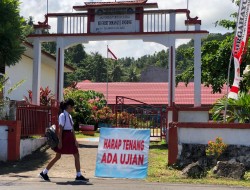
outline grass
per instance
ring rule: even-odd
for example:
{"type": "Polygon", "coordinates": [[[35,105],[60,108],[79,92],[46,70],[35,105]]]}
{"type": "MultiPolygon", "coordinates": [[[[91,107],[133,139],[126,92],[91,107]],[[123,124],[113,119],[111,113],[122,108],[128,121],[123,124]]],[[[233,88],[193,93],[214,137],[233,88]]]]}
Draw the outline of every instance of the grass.
{"type": "Polygon", "coordinates": [[[36,135],[32,136],[21,137],[21,139],[38,139],[42,138],[42,136],[36,135]]]}
{"type": "Polygon", "coordinates": [[[75,131],[76,138],[88,138],[99,137],[100,135],[100,133],[96,132],[95,132],[94,136],[89,135],[85,135],[78,131],[75,131]]]}
{"type": "Polygon", "coordinates": [[[245,180],[238,180],[223,178],[219,178],[213,175],[211,171],[209,171],[207,177],[200,179],[193,179],[185,178],[185,177],[181,175],[181,171],[175,169],[167,165],[168,156],[168,152],[167,145],[163,142],[155,142],[150,144],[149,159],[149,163],[148,176],[147,181],[152,182],[160,182],[179,183],[200,184],[226,185],[229,186],[239,186],[250,187],[250,172],[246,172],[245,177],[244,175],[245,180]]]}

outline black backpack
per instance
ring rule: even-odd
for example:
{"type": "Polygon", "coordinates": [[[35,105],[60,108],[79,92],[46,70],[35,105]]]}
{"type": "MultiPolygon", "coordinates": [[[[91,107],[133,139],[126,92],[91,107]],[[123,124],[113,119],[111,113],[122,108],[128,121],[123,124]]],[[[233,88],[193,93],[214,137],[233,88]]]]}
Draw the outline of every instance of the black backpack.
{"type": "MultiPolygon", "coordinates": [[[[47,143],[51,149],[55,149],[58,145],[59,143],[59,139],[56,133],[56,127],[57,126],[53,125],[52,126],[46,129],[45,136],[47,139],[47,143]]],[[[66,114],[65,117],[65,122],[64,126],[66,123],[66,114]]]]}
{"type": "Polygon", "coordinates": [[[56,133],[55,126],[55,125],[50,126],[52,127],[47,128],[45,135],[45,136],[47,139],[47,143],[50,147],[51,148],[53,149],[57,147],[59,143],[59,139],[56,133]]]}

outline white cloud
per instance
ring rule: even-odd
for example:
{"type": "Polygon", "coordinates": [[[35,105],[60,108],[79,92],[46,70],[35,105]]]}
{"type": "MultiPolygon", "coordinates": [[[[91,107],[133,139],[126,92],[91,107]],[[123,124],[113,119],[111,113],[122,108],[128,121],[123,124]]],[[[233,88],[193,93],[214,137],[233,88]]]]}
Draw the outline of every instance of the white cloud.
{"type": "MultiPolygon", "coordinates": [[[[202,29],[207,30],[212,33],[215,33],[219,32],[224,33],[228,31],[220,27],[215,27],[214,24],[217,20],[224,19],[228,19],[230,14],[236,11],[237,7],[229,0],[208,0],[189,0],[189,8],[191,11],[191,17],[198,16],[202,21],[202,29]]],[[[128,56],[137,58],[143,55],[148,54],[152,54],[156,51],[159,51],[166,48],[160,45],[153,43],[144,43],[141,41],[110,41],[108,43],[110,47],[118,57],[128,57],[128,56]]],[[[44,16],[47,11],[47,1],[27,0],[21,0],[22,3],[20,7],[21,9],[21,15],[28,19],[29,16],[33,16],[36,23],[44,20],[44,16]]],[[[80,5],[84,2],[81,0],[73,0],[75,1],[64,0],[56,1],[52,0],[48,0],[49,4],[49,12],[72,12],[72,6],[76,5],[80,5]]],[[[182,9],[187,7],[187,0],[177,0],[173,1],[161,0],[150,0],[147,2],[157,2],[159,6],[159,9],[182,9]]],[[[105,58],[106,54],[106,47],[107,43],[103,42],[92,42],[88,44],[84,44],[87,52],[97,52],[101,53],[105,58]]],[[[177,28],[183,25],[183,19],[186,17],[183,15],[181,18],[182,20],[177,20],[178,25],[177,28]]],[[[182,41],[178,41],[177,44],[184,42],[182,41]]],[[[113,0],[104,0],[107,1],[115,1],[113,0]]],[[[54,22],[49,23],[53,24],[54,22]]]]}

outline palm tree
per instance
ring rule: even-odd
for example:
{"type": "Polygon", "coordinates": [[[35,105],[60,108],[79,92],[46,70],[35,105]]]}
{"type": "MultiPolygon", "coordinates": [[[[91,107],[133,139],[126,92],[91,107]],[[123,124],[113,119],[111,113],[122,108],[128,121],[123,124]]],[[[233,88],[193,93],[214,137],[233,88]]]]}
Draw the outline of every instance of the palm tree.
{"type": "Polygon", "coordinates": [[[213,107],[210,111],[210,113],[212,113],[213,120],[216,121],[223,121],[223,115],[225,108],[226,105],[228,105],[227,107],[226,120],[228,122],[233,122],[237,120],[240,123],[248,123],[250,119],[250,94],[241,92],[238,96],[238,100],[230,99],[226,99],[228,98],[224,97],[220,99],[215,103],[213,107]]]}

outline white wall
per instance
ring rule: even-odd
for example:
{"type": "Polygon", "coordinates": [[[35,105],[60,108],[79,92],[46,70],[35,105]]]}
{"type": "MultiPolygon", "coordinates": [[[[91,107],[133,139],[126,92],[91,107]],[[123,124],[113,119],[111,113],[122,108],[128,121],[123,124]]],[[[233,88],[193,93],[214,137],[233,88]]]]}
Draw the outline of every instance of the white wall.
{"type": "Polygon", "coordinates": [[[30,154],[34,151],[36,150],[46,143],[46,138],[40,138],[38,139],[21,139],[20,144],[20,159],[21,159],[26,156],[30,154]]]}
{"type": "MultiPolygon", "coordinates": [[[[178,122],[208,122],[209,120],[209,116],[208,111],[179,111],[178,114],[178,122]]],[[[172,121],[173,113],[172,111],[168,111],[168,126],[172,121]]],[[[166,138],[167,143],[169,138],[169,136],[168,138],[169,132],[167,127],[166,138]]]]}
{"type": "Polygon", "coordinates": [[[209,116],[208,111],[179,111],[178,118],[178,122],[208,122],[209,120],[209,116]]]}
{"type": "Polygon", "coordinates": [[[55,88],[56,82],[55,83],[56,75],[56,70],[53,68],[45,64],[42,64],[42,68],[41,81],[41,86],[44,88],[48,86],[49,86],[49,87],[52,91],[53,94],[55,94],[56,90],[56,86],[55,88]]]}
{"type": "MultiPolygon", "coordinates": [[[[178,122],[208,122],[209,120],[209,115],[208,111],[178,111],[178,122]]],[[[168,111],[168,124],[172,122],[172,119],[173,115],[172,111],[168,111]]]]}
{"type": "MultiPolygon", "coordinates": [[[[24,96],[28,96],[28,90],[32,90],[32,85],[33,65],[33,60],[30,58],[26,56],[22,56],[22,59],[15,66],[7,67],[6,68],[6,74],[9,76],[11,85],[10,83],[6,86],[5,95],[6,96],[10,97],[10,99],[15,100],[20,100],[24,99],[24,96]],[[7,94],[7,90],[12,86],[23,79],[26,81],[19,87],[9,95],[7,94]]],[[[49,87],[52,91],[53,95],[54,94],[56,89],[55,88],[55,69],[44,63],[42,63],[41,72],[41,86],[44,87],[49,86],[49,87]]]]}
{"type": "Polygon", "coordinates": [[[8,130],[8,126],[0,126],[0,161],[7,161],[8,155],[8,131],[5,130],[8,130]]]}
{"type": "Polygon", "coordinates": [[[214,141],[217,137],[221,137],[223,140],[223,142],[229,145],[241,145],[250,146],[250,129],[227,129],[217,128],[219,129],[213,128],[178,128],[178,144],[183,144],[181,143],[190,144],[208,144],[208,141],[212,140],[214,141]]]}

